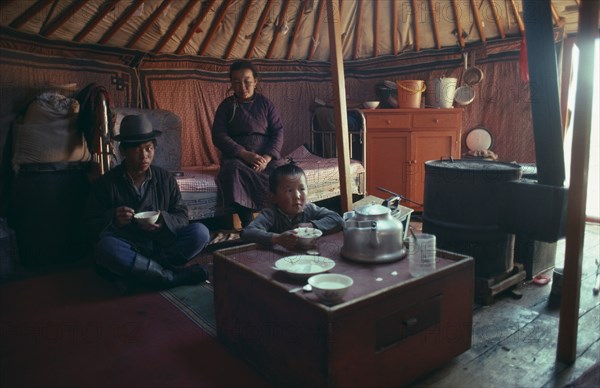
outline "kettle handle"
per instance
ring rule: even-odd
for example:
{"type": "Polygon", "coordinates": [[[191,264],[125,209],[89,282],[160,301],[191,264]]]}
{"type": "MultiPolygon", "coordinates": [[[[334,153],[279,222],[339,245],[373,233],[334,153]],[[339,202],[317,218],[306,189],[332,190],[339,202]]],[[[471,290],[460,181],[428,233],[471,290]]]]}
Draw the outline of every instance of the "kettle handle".
{"type": "Polygon", "coordinates": [[[379,242],[379,237],[377,231],[377,222],[372,220],[371,225],[371,230],[369,244],[372,248],[376,248],[379,246],[380,240],[379,242]]]}

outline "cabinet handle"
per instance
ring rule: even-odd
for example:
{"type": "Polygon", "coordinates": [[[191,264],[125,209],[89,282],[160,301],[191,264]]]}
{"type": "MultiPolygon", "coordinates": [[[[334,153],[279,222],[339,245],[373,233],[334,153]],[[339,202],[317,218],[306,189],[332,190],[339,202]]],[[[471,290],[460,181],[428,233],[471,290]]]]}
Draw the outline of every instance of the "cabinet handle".
{"type": "Polygon", "coordinates": [[[388,124],[391,124],[392,122],[392,121],[388,119],[387,121],[386,119],[386,123],[388,124]]]}
{"type": "Polygon", "coordinates": [[[434,119],[434,121],[436,124],[439,123],[439,119],[435,118],[437,119],[434,119]]]}

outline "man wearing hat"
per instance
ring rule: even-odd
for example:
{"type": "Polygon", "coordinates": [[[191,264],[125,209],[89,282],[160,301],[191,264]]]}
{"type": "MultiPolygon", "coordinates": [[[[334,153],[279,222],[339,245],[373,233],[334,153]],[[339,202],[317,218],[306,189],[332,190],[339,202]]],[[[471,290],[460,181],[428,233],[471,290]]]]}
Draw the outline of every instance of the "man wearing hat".
{"type": "Polygon", "coordinates": [[[99,270],[110,275],[126,288],[138,285],[161,289],[200,283],[208,278],[208,272],[200,265],[183,266],[205,247],[209,240],[209,230],[201,223],[189,223],[186,205],[182,203],[180,190],[174,177],[167,171],[152,164],[155,152],[156,139],[162,132],[153,129],[150,121],[143,115],[130,115],[123,118],[120,127],[120,134],[113,137],[119,143],[119,150],[123,158],[122,163],[105,174],[94,183],[86,205],[85,222],[96,241],[94,251],[94,259],[99,270]],[[160,215],[155,223],[145,224],[136,221],[133,214],[146,211],[159,211],[160,215]]]}

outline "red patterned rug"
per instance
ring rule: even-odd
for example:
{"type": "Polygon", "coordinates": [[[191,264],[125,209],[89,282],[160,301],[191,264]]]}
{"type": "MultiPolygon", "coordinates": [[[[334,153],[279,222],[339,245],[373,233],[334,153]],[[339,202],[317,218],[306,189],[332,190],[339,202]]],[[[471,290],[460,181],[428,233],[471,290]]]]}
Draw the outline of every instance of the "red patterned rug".
{"type": "Polygon", "coordinates": [[[182,301],[187,297],[195,298],[199,293],[205,300],[211,288],[198,287],[194,290],[174,290],[165,296],[155,293],[119,296],[111,284],[99,277],[90,268],[35,277],[0,285],[0,387],[30,386],[145,387],[176,387],[197,386],[208,387],[269,386],[268,382],[245,363],[233,355],[214,338],[214,333],[197,322],[195,307],[186,313],[168,297],[182,301]]]}

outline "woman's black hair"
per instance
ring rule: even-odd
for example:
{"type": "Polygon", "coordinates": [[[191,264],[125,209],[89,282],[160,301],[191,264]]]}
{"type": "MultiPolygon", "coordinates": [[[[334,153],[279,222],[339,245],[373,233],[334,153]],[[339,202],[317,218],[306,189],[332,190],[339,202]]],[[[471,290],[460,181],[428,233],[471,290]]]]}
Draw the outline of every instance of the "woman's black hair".
{"type": "Polygon", "coordinates": [[[243,69],[247,69],[251,70],[255,79],[258,78],[258,73],[251,61],[245,60],[237,60],[231,64],[229,73],[230,77],[231,80],[232,78],[234,70],[235,71],[241,70],[243,69]]]}
{"type": "Polygon", "coordinates": [[[269,179],[269,189],[271,193],[276,193],[281,177],[288,176],[296,176],[301,175],[306,177],[304,170],[300,167],[292,160],[290,160],[289,163],[282,165],[278,167],[270,174],[269,179]]]}

